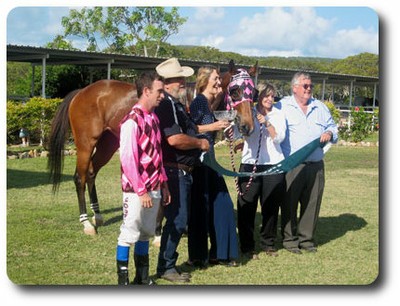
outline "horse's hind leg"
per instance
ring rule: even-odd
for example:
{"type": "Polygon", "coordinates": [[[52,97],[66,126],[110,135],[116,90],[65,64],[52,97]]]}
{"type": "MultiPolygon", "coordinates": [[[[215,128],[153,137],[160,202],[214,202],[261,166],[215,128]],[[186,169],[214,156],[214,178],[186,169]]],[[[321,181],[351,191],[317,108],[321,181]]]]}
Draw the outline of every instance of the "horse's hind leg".
{"type": "Polygon", "coordinates": [[[84,145],[81,143],[77,143],[77,158],[76,169],[75,173],[74,178],[78,200],[80,215],[80,221],[84,228],[84,233],[90,235],[96,235],[96,228],[92,225],[88,219],[86,204],[85,193],[85,189],[88,177],[88,169],[89,169],[91,154],[92,156],[93,147],[87,143],[84,145]]]}
{"type": "Polygon", "coordinates": [[[105,131],[99,140],[96,145],[96,151],[92,157],[88,172],[87,181],[88,190],[90,201],[90,205],[92,210],[94,214],[92,221],[95,226],[99,226],[103,225],[103,219],[100,210],[97,194],[95,180],[98,172],[111,158],[119,146],[119,141],[117,137],[109,131],[105,131]]]}
{"type": "Polygon", "coordinates": [[[93,218],[92,219],[93,224],[95,227],[102,226],[104,222],[100,211],[100,207],[98,201],[97,193],[95,183],[96,174],[93,171],[92,162],[87,176],[87,183],[90,202],[90,206],[94,214],[93,218]]]}

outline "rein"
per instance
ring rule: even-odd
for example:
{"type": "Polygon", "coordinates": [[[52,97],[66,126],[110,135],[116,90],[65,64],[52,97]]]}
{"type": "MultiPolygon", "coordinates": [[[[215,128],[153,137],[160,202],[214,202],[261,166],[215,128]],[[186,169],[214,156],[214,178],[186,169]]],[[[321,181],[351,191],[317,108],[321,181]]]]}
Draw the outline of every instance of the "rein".
{"type": "MultiPolygon", "coordinates": [[[[249,190],[252,183],[254,179],[257,168],[257,165],[259,157],[261,145],[263,126],[264,125],[260,123],[260,133],[258,145],[258,148],[254,165],[251,174],[250,172],[250,177],[245,187],[245,189],[242,193],[238,180],[238,177],[235,177],[235,183],[237,192],[239,196],[244,196],[249,190]]],[[[234,161],[234,151],[233,144],[234,140],[233,133],[233,128],[231,128],[228,134],[229,138],[230,154],[232,170],[236,173],[236,169],[234,161]]]]}

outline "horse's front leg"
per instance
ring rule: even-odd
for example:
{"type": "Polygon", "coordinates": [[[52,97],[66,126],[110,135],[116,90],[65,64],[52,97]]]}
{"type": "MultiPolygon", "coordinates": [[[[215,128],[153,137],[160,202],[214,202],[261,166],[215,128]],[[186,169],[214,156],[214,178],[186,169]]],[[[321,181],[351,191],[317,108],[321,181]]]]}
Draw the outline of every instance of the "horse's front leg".
{"type": "Polygon", "coordinates": [[[74,181],[75,183],[78,200],[80,214],[80,218],[79,219],[81,223],[84,227],[84,233],[88,235],[95,235],[97,234],[96,229],[90,222],[88,219],[85,196],[85,183],[86,179],[80,175],[77,170],[74,176],[74,181]]]}

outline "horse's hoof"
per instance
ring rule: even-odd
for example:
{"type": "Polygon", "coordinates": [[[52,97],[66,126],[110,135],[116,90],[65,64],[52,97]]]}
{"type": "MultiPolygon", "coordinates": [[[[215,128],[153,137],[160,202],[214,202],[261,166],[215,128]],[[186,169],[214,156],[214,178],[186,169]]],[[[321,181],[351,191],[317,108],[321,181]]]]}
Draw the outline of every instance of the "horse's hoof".
{"type": "Polygon", "coordinates": [[[84,232],[86,235],[90,235],[93,236],[97,234],[96,228],[87,220],[83,222],[84,228],[84,232]]]}
{"type": "Polygon", "coordinates": [[[96,214],[92,217],[92,221],[95,227],[103,226],[104,222],[103,218],[101,214],[96,214]]]}

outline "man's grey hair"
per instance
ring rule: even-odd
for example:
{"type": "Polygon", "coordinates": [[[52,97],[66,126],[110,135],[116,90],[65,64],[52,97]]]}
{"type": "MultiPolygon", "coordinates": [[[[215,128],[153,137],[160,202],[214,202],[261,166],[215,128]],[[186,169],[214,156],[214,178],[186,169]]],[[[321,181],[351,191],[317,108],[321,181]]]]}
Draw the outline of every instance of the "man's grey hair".
{"type": "Polygon", "coordinates": [[[297,85],[299,84],[299,80],[302,79],[307,79],[311,80],[311,77],[309,73],[303,72],[299,72],[295,73],[293,77],[291,82],[291,86],[297,85]]]}
{"type": "Polygon", "coordinates": [[[299,72],[295,73],[291,81],[291,92],[293,95],[293,86],[299,84],[299,80],[302,79],[307,79],[311,80],[311,77],[309,73],[303,72],[299,72]]]}

